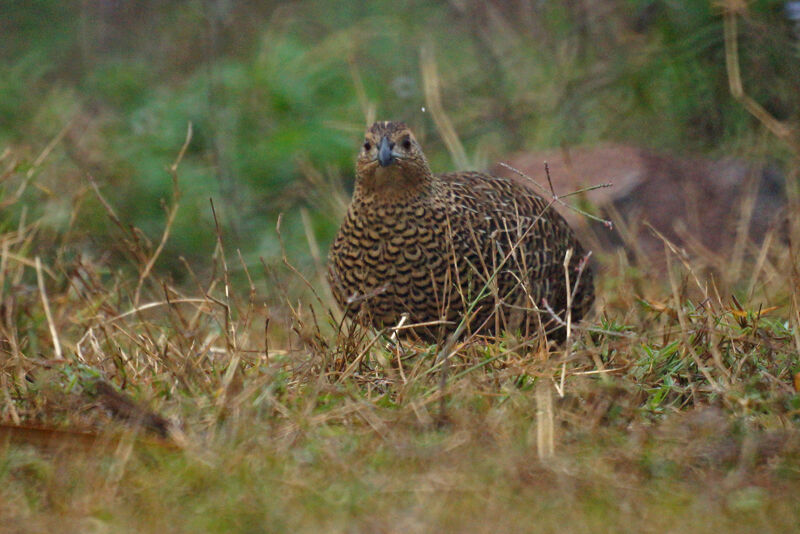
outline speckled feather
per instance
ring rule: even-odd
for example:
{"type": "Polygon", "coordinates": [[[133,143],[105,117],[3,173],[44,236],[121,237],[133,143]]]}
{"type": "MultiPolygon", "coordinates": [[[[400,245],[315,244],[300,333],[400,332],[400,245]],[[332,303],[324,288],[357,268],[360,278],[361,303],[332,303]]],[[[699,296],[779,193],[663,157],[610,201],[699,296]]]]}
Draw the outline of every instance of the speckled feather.
{"type": "Polygon", "coordinates": [[[328,276],[333,295],[349,316],[378,328],[397,325],[403,314],[408,314],[407,324],[427,324],[405,331],[428,341],[442,341],[470,311],[468,327],[464,331],[491,335],[505,329],[536,333],[539,319],[551,338],[562,339],[564,333],[545,306],[563,318],[568,296],[563,262],[568,249],[574,251],[568,268],[571,287],[579,280],[572,299],[572,321],[577,321],[587,313],[594,299],[592,268],[582,262],[587,255],[562,217],[541,198],[519,182],[475,172],[461,172],[433,175],[414,136],[403,123],[379,122],[369,129],[358,160],[356,187],[350,207],[330,250],[328,276]],[[385,137],[392,147],[392,162],[385,166],[378,163],[377,147],[385,137]]]}

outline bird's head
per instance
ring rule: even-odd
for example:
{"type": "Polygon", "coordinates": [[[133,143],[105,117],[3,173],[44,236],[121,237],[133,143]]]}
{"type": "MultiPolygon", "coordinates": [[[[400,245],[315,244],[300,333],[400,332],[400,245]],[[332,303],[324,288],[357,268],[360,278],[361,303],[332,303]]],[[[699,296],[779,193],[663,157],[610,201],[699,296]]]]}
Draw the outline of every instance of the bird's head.
{"type": "Polygon", "coordinates": [[[402,122],[383,122],[376,122],[367,129],[356,164],[357,178],[357,185],[373,193],[383,194],[402,193],[408,194],[420,191],[431,179],[431,171],[420,146],[410,129],[402,122]]]}

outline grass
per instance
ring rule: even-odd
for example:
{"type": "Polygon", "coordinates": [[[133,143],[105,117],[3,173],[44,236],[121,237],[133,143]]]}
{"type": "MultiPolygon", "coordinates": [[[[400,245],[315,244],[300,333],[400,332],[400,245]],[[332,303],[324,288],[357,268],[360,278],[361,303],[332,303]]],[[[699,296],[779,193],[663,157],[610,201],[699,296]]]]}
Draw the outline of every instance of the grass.
{"type": "MultiPolygon", "coordinates": [[[[127,268],[76,251],[68,233],[53,233],[38,220],[6,217],[1,238],[0,391],[3,418],[0,513],[5,531],[171,531],[175,532],[469,530],[601,531],[632,528],[638,531],[789,531],[800,519],[796,498],[800,489],[800,397],[797,392],[800,340],[794,220],[787,236],[767,240],[769,247],[746,258],[760,265],[746,285],[725,276],[727,257],[716,258],[716,277],[705,277],[689,255],[665,246],[669,269],[665,282],[637,278],[625,257],[601,256],[598,314],[575,331],[568,351],[521,344],[511,337],[457,344],[445,374],[436,348],[397,341],[342,321],[321,283],[307,281],[285,255],[282,267],[265,263],[263,273],[249,272],[240,252],[229,252],[219,229],[209,274],[196,274],[185,264],[192,286],[178,286],[152,267],[170,234],[169,224],[155,240],[120,219],[99,188],[94,191],[115,227],[118,257],[127,257],[127,268]],[[231,269],[241,269],[249,283],[233,286],[231,269]],[[646,294],[618,290],[623,287],[647,287],[646,294]],[[306,292],[288,291],[297,282],[306,292]]],[[[7,154],[3,198],[10,204],[27,177],[7,154]]],[[[187,140],[169,170],[176,185],[166,221],[183,199],[177,186],[187,140]]]]}
{"type": "MultiPolygon", "coordinates": [[[[364,80],[358,105],[348,91],[323,95],[332,120],[370,109],[384,75],[367,70],[334,68],[355,28],[351,12],[328,24],[346,28],[320,43],[288,39],[284,24],[307,29],[293,13],[280,12],[251,64],[215,63],[217,82],[243,103],[227,127],[237,141],[226,155],[244,184],[268,168],[271,187],[303,175],[315,213],[293,210],[275,233],[257,225],[269,256],[231,246],[238,214],[206,199],[209,118],[202,113],[187,136],[184,124],[204,80],[189,75],[175,92],[154,81],[147,61],[107,62],[80,92],[61,80],[42,93],[52,72],[30,54],[3,68],[4,124],[0,184],[0,532],[498,531],[789,532],[800,522],[800,288],[798,266],[799,225],[790,217],[760,244],[746,243],[727,254],[679,248],[665,241],[666,276],[652,276],[654,263],[629,242],[630,255],[598,254],[597,312],[574,331],[567,349],[525,345],[512,336],[457,344],[444,363],[438,347],[415,345],[342,321],[322,279],[322,243],[331,228],[317,219],[340,210],[345,193],[336,178],[342,171],[319,164],[349,158],[349,147],[312,121],[287,128],[330,81],[364,80]],[[255,126],[265,94],[274,120],[265,131],[282,133],[276,144],[266,143],[255,126]],[[286,159],[311,133],[318,134],[307,158],[286,159]],[[84,145],[71,138],[76,124],[101,143],[84,145]],[[88,124],[85,93],[102,102],[88,124]],[[150,191],[121,200],[118,184],[150,191]],[[160,212],[137,212],[164,197],[160,212]],[[287,63],[304,66],[274,77],[287,63]]],[[[748,109],[786,141],[791,135],[770,121],[788,100],[768,93],[782,64],[766,63],[748,39],[777,39],[756,16],[743,22],[742,76],[759,66],[765,69],[754,97],[772,109],[717,107],[720,74],[705,51],[724,51],[722,24],[704,7],[637,37],[629,33],[586,50],[567,23],[546,26],[535,41],[514,25],[492,30],[508,40],[488,41],[478,31],[469,42],[476,49],[497,44],[489,75],[446,45],[422,57],[433,118],[454,158],[492,152],[498,143],[475,110],[489,109],[517,142],[552,145],[582,135],[603,137],[617,125],[641,138],[685,141],[686,124],[708,110],[688,141],[695,148],[721,136],[733,145],[771,145],[747,125],[748,109]],[[502,96],[490,99],[483,75],[499,78],[502,96]],[[550,59],[519,52],[535,45],[554,52],[550,59]],[[621,52],[627,53],[623,70],[606,70],[621,52]],[[454,99],[465,104],[457,115],[440,104],[454,99]],[[675,100],[699,86],[702,98],[675,100]]],[[[416,52],[373,62],[389,72],[404,71],[416,52]]],[[[373,49],[396,50],[396,34],[365,37],[373,49]]],[[[788,213],[798,213],[798,196],[790,185],[788,213]]],[[[428,7],[434,24],[453,15],[428,7]]],[[[69,38],[61,27],[52,36],[58,48],[69,38]]],[[[296,10],[325,10],[311,1],[296,10]]],[[[496,12],[490,24],[501,24],[506,13],[496,12]]],[[[446,36],[465,29],[453,23],[446,36]]],[[[553,7],[549,17],[569,16],[553,7]]]]}

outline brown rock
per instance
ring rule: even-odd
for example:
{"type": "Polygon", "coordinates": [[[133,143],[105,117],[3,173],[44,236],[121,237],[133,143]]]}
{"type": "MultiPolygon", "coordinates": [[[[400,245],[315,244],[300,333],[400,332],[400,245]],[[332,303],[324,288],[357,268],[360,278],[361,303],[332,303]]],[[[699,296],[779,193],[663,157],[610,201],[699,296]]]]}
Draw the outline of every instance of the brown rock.
{"type": "MultiPolygon", "coordinates": [[[[681,158],[627,145],[610,144],[593,147],[578,147],[512,155],[504,161],[549,189],[543,163],[547,161],[556,194],[562,195],[584,188],[610,183],[614,186],[597,189],[566,199],[572,206],[587,202],[594,207],[593,212],[613,220],[615,228],[610,230],[563,206],[557,206],[567,220],[582,233],[593,233],[605,247],[625,246],[639,254],[660,256],[665,248],[663,242],[647,227],[648,223],[673,243],[688,250],[725,254],[734,248],[738,240],[759,242],[780,217],[785,201],[782,175],[772,167],[733,158],[714,160],[701,157],[681,158]]],[[[509,178],[517,174],[498,164],[492,171],[509,178]]]]}

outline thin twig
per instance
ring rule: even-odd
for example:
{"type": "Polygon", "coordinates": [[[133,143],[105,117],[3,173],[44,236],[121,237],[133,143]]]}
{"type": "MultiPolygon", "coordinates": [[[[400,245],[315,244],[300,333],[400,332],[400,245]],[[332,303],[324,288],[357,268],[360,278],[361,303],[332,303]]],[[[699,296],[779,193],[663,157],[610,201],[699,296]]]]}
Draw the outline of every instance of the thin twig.
{"type": "Polygon", "coordinates": [[[134,306],[138,305],[140,295],[144,282],[151,272],[167,241],[178,210],[181,194],[178,182],[177,169],[184,156],[192,137],[193,130],[191,121],[189,121],[185,140],[174,162],[169,168],[173,183],[173,196],[172,205],[168,213],[161,240],[155,251],[150,257],[140,275],[134,295],[134,306]]]}
{"type": "Polygon", "coordinates": [[[741,78],[738,48],[737,24],[738,16],[743,10],[743,3],[739,1],[729,1],[724,4],[725,10],[723,18],[726,67],[729,83],[729,88],[732,96],[744,106],[746,110],[756,118],[777,137],[789,145],[796,153],[800,153],[800,143],[796,137],[794,129],[778,120],[744,91],[741,78]]]}
{"type": "MultiPolygon", "coordinates": [[[[550,184],[550,190],[552,197],[552,202],[556,202],[563,206],[592,220],[602,223],[607,229],[613,229],[613,224],[611,220],[600,218],[581,209],[568,204],[561,199],[578,193],[585,192],[607,187],[612,187],[613,183],[607,183],[590,186],[574,192],[560,196],[555,194],[549,172],[549,167],[545,161],[545,168],[548,181],[550,184]]],[[[520,176],[530,181],[539,188],[544,191],[549,191],[529,176],[520,170],[513,167],[501,161],[499,164],[520,176]]]]}

